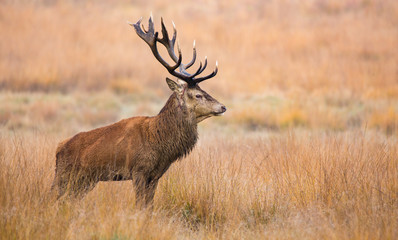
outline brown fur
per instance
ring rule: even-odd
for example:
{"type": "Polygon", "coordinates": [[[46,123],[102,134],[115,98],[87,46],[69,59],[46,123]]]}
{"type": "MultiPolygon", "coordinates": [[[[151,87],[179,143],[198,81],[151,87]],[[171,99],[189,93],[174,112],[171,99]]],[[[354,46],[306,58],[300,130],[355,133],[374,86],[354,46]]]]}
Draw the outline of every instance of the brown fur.
{"type": "Polygon", "coordinates": [[[168,79],[168,83],[171,89],[175,91],[170,97],[165,105],[158,115],[153,117],[136,117],[125,119],[111,125],[80,133],[60,143],[56,153],[56,174],[53,186],[58,188],[59,197],[67,192],[75,196],[83,195],[89,191],[100,181],[134,180],[137,201],[146,205],[152,201],[158,181],[172,163],[190,152],[198,139],[197,123],[205,118],[225,111],[225,107],[198,87],[188,88],[186,84],[181,82],[177,83],[168,79]],[[191,95],[203,93],[205,101],[200,102],[191,95]]]}

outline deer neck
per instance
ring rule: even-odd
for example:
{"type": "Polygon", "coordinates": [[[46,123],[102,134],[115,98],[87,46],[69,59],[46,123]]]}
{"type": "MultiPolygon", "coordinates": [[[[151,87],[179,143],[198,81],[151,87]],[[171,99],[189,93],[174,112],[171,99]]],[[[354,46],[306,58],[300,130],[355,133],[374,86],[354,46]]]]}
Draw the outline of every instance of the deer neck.
{"type": "Polygon", "coordinates": [[[184,156],[190,152],[194,146],[198,138],[197,125],[195,114],[187,109],[174,92],[170,97],[165,105],[156,117],[156,127],[155,133],[163,145],[163,149],[168,149],[168,154],[170,159],[174,160],[184,156]]]}
{"type": "Polygon", "coordinates": [[[165,105],[161,110],[158,115],[159,120],[164,121],[170,124],[174,122],[178,123],[182,123],[194,126],[196,127],[197,123],[195,114],[186,107],[185,102],[184,100],[177,97],[176,93],[173,93],[169,98],[165,105]]]}

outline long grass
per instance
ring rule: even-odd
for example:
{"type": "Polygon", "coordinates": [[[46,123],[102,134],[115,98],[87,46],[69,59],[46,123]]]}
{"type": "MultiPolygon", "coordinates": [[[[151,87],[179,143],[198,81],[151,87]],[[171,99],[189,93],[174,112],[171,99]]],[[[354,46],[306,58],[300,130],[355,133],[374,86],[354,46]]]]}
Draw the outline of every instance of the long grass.
{"type": "Polygon", "coordinates": [[[54,150],[57,137],[38,134],[23,136],[16,133],[1,139],[0,164],[0,200],[1,204],[0,235],[2,239],[41,239],[54,238],[83,239],[161,239],[192,238],[197,239],[220,238],[257,239],[258,237],[291,239],[304,238],[317,239],[321,238],[336,239],[393,239],[397,236],[398,222],[398,153],[397,142],[377,133],[364,131],[335,134],[293,131],[266,137],[235,136],[228,140],[214,136],[204,137],[192,154],[185,159],[174,164],[161,181],[156,194],[153,212],[135,209],[133,187],[130,182],[112,183],[101,183],[81,201],[56,202],[50,190],[54,167],[54,150]]]}

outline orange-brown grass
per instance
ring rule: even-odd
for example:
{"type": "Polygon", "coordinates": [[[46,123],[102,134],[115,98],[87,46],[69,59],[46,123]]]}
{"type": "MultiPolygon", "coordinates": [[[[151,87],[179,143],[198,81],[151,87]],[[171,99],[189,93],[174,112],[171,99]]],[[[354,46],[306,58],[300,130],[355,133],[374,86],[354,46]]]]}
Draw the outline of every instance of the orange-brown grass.
{"type": "Polygon", "coordinates": [[[0,142],[0,239],[52,239],[56,238],[79,239],[173,239],[181,238],[206,239],[256,239],[260,238],[283,239],[394,239],[398,233],[398,145],[396,140],[374,132],[359,131],[334,134],[299,131],[291,131],[274,135],[234,135],[205,133],[194,152],[185,159],[174,164],[162,179],[157,190],[153,212],[137,210],[134,204],[134,193],[130,182],[101,183],[82,200],[66,200],[58,203],[50,191],[54,168],[54,151],[60,135],[46,135],[41,133],[21,134],[17,132],[2,135],[0,142]]]}

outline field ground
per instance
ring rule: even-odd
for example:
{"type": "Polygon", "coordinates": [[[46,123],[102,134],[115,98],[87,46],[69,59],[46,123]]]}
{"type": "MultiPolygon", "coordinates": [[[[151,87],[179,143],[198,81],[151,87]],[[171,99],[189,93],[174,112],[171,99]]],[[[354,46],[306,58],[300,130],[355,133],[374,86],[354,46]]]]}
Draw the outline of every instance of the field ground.
{"type": "Polygon", "coordinates": [[[382,1],[371,0],[239,1],[158,1],[6,1],[0,3],[0,239],[360,239],[398,239],[398,27],[398,3],[392,0],[382,1]],[[199,127],[200,140],[191,155],[173,165],[161,180],[156,193],[153,211],[136,209],[132,182],[101,183],[83,199],[58,202],[50,191],[55,165],[55,150],[58,142],[80,131],[85,131],[135,115],[156,115],[171,93],[163,82],[167,72],[154,59],[147,47],[125,22],[147,17],[152,10],[158,28],[162,15],[167,23],[175,20],[185,61],[191,57],[191,42],[196,39],[198,57],[202,60],[207,53],[210,69],[218,58],[221,72],[214,78],[200,85],[229,109],[224,116],[205,120],[199,127]]]}

